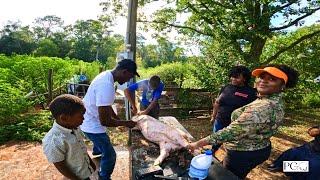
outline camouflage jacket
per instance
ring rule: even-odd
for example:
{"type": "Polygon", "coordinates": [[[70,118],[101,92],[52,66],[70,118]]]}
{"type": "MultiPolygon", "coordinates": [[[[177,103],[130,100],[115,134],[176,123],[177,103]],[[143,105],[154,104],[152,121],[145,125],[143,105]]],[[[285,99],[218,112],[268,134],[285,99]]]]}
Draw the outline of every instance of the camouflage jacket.
{"type": "Polygon", "coordinates": [[[252,151],[262,149],[270,145],[270,138],[275,132],[282,121],[284,116],[283,103],[282,98],[282,94],[275,94],[268,96],[260,97],[251,103],[237,109],[232,113],[231,118],[231,124],[225,128],[217,132],[212,134],[205,139],[213,144],[225,143],[225,148],[229,150],[246,151],[252,151]]]}

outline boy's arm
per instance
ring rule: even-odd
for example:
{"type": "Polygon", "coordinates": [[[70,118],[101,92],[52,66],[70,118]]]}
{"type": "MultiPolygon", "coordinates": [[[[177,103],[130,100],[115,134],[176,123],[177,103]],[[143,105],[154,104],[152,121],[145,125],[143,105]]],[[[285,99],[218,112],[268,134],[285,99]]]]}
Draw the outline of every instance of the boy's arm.
{"type": "Polygon", "coordinates": [[[58,170],[61,174],[68,178],[72,180],[80,180],[80,178],[75,175],[66,165],[65,161],[64,160],[59,162],[53,163],[54,165],[58,170]]]}
{"type": "Polygon", "coordinates": [[[153,109],[157,103],[157,100],[153,100],[145,110],[139,112],[138,115],[145,115],[149,113],[151,109],[153,109]]]}
{"type": "Polygon", "coordinates": [[[135,102],[134,94],[133,91],[130,90],[132,89],[126,88],[124,91],[125,96],[128,100],[132,107],[132,113],[135,114],[137,113],[137,108],[135,102]]]}

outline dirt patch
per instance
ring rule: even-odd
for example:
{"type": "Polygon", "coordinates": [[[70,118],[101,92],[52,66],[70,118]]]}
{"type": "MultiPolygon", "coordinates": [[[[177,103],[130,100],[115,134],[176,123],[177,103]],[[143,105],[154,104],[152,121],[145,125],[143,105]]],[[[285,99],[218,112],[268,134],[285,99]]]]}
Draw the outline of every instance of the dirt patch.
{"type": "MultiPolygon", "coordinates": [[[[53,164],[49,164],[46,158],[43,153],[41,144],[34,142],[9,142],[4,145],[0,146],[0,179],[7,180],[14,180],[18,179],[29,180],[41,180],[45,179],[60,180],[65,179],[56,169],[53,164]]],[[[115,169],[111,177],[116,180],[129,180],[129,152],[126,147],[118,146],[115,149],[117,153],[117,160],[115,169]]],[[[91,178],[92,180],[98,179],[95,173],[91,178]]],[[[89,149],[89,155],[91,152],[89,149]]]]}

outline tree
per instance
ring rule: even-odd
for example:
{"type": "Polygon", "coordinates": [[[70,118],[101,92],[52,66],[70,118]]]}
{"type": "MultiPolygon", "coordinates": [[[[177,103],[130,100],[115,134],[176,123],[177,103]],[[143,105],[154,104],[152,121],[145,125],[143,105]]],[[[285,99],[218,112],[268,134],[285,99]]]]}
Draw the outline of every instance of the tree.
{"type": "Polygon", "coordinates": [[[74,39],[74,43],[73,50],[70,55],[70,56],[78,59],[82,59],[88,61],[92,61],[97,59],[97,55],[99,55],[99,51],[101,46],[103,35],[105,31],[104,30],[101,22],[96,20],[78,20],[80,21],[76,21],[75,25],[73,27],[74,39]]]}
{"type": "Polygon", "coordinates": [[[46,38],[50,37],[53,33],[54,32],[64,29],[62,27],[64,23],[61,18],[54,15],[46,15],[48,16],[40,17],[35,19],[35,27],[33,28],[35,33],[38,40],[42,38],[46,38]]]}
{"type": "MultiPolygon", "coordinates": [[[[186,0],[168,0],[167,2],[176,4],[165,8],[161,9],[154,13],[151,19],[140,19],[139,22],[150,23],[157,31],[161,31],[172,28],[178,28],[179,32],[192,37],[196,37],[201,40],[209,38],[216,38],[223,37],[230,46],[249,64],[264,64],[272,62],[281,54],[292,48],[303,41],[312,37],[320,35],[320,30],[314,30],[298,39],[294,42],[283,47],[269,57],[261,58],[267,40],[277,33],[282,32],[290,27],[303,25],[304,19],[312,15],[320,9],[320,2],[317,0],[310,0],[306,1],[298,0],[262,0],[258,1],[248,0],[234,0],[230,1],[218,0],[196,0],[192,1],[186,0]],[[178,23],[177,16],[181,14],[190,14],[185,22],[178,23]],[[278,17],[284,21],[278,24],[271,23],[278,17]]],[[[141,0],[140,4],[145,4],[151,1],[141,0]]]]}
{"type": "Polygon", "coordinates": [[[3,53],[7,55],[12,55],[13,53],[20,54],[31,54],[35,47],[35,43],[33,37],[33,33],[30,31],[29,26],[26,26],[22,27],[19,22],[10,22],[10,23],[4,26],[3,30],[0,31],[0,53],[3,53]]]}
{"type": "Polygon", "coordinates": [[[57,45],[52,41],[49,39],[44,39],[39,42],[38,47],[35,51],[35,55],[40,56],[57,57],[59,54],[59,49],[57,45]]]}
{"type": "Polygon", "coordinates": [[[72,43],[71,32],[68,27],[64,27],[64,31],[60,32],[56,32],[52,34],[53,35],[49,38],[58,48],[58,57],[65,58],[63,57],[67,57],[69,52],[71,51],[72,47],[72,43]]]}

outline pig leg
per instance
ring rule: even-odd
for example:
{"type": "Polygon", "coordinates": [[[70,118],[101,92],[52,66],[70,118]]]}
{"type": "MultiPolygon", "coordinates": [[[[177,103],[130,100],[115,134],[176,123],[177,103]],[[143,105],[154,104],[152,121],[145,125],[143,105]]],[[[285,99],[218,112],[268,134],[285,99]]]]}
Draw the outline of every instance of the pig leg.
{"type": "Polygon", "coordinates": [[[174,144],[165,142],[160,142],[159,147],[160,145],[160,153],[159,157],[155,160],[154,165],[160,165],[163,161],[165,158],[169,156],[169,153],[170,151],[178,148],[178,146],[174,144]]]}

